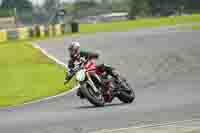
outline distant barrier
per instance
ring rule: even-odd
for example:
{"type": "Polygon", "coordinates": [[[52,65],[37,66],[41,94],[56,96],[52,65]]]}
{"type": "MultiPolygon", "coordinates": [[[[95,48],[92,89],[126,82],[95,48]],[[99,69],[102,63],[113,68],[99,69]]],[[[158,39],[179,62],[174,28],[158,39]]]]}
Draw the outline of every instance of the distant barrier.
{"type": "Polygon", "coordinates": [[[39,26],[39,36],[37,37],[45,37],[45,27],[43,26],[39,26]]]}
{"type": "Polygon", "coordinates": [[[55,28],[55,35],[57,36],[62,35],[62,31],[61,28],[62,28],[60,24],[56,24],[54,28],[55,28]]]}
{"type": "Polygon", "coordinates": [[[53,27],[54,26],[50,25],[48,27],[48,33],[47,31],[48,34],[47,35],[51,37],[55,34],[53,34],[54,30],[53,32],[53,27]]]}
{"type": "MultiPolygon", "coordinates": [[[[15,17],[0,17],[0,29],[15,28],[16,25],[15,25],[15,17]]],[[[1,0],[0,0],[1,1],[1,0]]],[[[0,2],[1,3],[1,2],[0,2]]]]}
{"type": "Polygon", "coordinates": [[[7,34],[6,30],[0,30],[0,42],[4,42],[8,40],[7,35],[7,34]]]}
{"type": "Polygon", "coordinates": [[[39,37],[47,37],[60,36],[65,34],[66,33],[74,32],[78,32],[77,29],[77,27],[75,27],[76,29],[74,30],[73,31],[74,25],[75,24],[56,24],[54,25],[38,25],[31,27],[25,27],[13,29],[4,30],[0,30],[0,42],[4,42],[10,40],[25,40],[30,38],[39,37]]]}
{"type": "Polygon", "coordinates": [[[19,28],[17,29],[18,33],[18,39],[21,40],[28,39],[30,37],[29,30],[29,29],[25,27],[26,28],[19,28]]]}
{"type": "Polygon", "coordinates": [[[10,29],[6,31],[8,36],[8,40],[17,40],[18,38],[18,34],[19,36],[18,31],[17,29],[10,29]]]}

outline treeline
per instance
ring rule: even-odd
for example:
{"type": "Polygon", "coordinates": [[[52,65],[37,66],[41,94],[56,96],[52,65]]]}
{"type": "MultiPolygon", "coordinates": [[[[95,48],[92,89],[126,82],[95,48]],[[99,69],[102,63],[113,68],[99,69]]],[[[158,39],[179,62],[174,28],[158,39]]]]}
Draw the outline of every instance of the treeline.
{"type": "MultiPolygon", "coordinates": [[[[200,10],[200,0],[111,0],[102,0],[101,3],[97,2],[95,1],[97,0],[87,0],[89,1],[83,0],[76,0],[75,3],[71,4],[61,4],[69,14],[77,16],[88,15],[93,15],[102,13],[117,12],[129,12],[129,14],[130,18],[134,18],[138,16],[167,16],[173,14],[179,14],[186,13],[199,12],[200,10]]],[[[2,0],[2,2],[0,6],[0,17],[5,16],[13,16],[14,14],[14,9],[16,9],[18,13],[19,12],[27,13],[27,14],[33,10],[35,8],[29,0],[2,0]]],[[[45,0],[45,2],[42,8],[42,12],[47,14],[51,14],[54,13],[57,7],[56,5],[59,5],[59,0],[45,0]]]]}
{"type": "Polygon", "coordinates": [[[199,12],[200,10],[200,0],[128,0],[129,8],[129,13],[131,18],[135,18],[137,16],[151,16],[149,15],[156,16],[166,16],[175,14],[179,15],[183,13],[188,13],[199,12]]]}
{"type": "Polygon", "coordinates": [[[23,12],[30,11],[34,8],[33,7],[32,3],[28,0],[2,0],[2,2],[0,8],[0,17],[4,17],[13,16],[15,12],[15,10],[19,12],[23,12]]]}
{"type": "Polygon", "coordinates": [[[200,0],[111,0],[113,1],[108,0],[104,0],[100,3],[99,3],[94,0],[82,1],[84,0],[76,0],[76,2],[69,7],[71,8],[67,8],[70,6],[66,6],[65,10],[72,11],[77,17],[94,15],[103,13],[118,12],[129,12],[130,19],[131,18],[135,18],[138,16],[163,16],[176,15],[180,15],[184,13],[187,13],[200,12],[200,0]]]}

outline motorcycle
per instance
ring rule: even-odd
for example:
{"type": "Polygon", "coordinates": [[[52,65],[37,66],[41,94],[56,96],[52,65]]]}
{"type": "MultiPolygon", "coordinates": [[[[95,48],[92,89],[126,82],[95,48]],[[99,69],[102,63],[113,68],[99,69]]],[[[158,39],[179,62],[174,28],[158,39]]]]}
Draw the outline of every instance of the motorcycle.
{"type": "MultiPolygon", "coordinates": [[[[135,94],[134,90],[126,80],[126,79],[120,76],[120,80],[113,77],[109,75],[103,71],[99,70],[95,63],[89,60],[85,59],[81,59],[80,64],[79,62],[73,70],[73,74],[72,72],[71,77],[75,76],[80,85],[79,90],[82,96],[87,99],[90,103],[96,106],[104,106],[106,102],[107,103],[111,103],[116,96],[121,102],[125,103],[131,103],[133,102],[135,98],[135,94]]],[[[68,81],[64,82],[67,83],[68,81]]]]}

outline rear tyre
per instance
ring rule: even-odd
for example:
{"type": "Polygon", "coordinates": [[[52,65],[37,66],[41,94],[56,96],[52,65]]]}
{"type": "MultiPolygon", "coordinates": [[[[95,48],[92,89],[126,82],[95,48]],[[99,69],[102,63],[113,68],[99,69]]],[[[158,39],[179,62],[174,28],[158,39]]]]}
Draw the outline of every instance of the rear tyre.
{"type": "Polygon", "coordinates": [[[104,106],[105,103],[104,98],[102,94],[95,94],[95,93],[92,88],[88,83],[84,83],[83,86],[82,84],[80,90],[85,97],[86,98],[87,98],[90,103],[98,107],[104,106]]]}
{"type": "Polygon", "coordinates": [[[135,99],[135,93],[133,89],[134,88],[131,88],[129,84],[125,81],[124,82],[124,83],[126,87],[124,87],[124,91],[123,89],[118,96],[118,99],[124,103],[132,103],[135,99]]]}

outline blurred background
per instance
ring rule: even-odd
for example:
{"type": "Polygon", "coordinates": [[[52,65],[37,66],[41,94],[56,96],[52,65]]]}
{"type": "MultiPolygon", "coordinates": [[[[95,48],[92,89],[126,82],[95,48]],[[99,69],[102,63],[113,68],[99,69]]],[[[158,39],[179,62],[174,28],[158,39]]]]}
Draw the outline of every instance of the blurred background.
{"type": "Polygon", "coordinates": [[[129,19],[135,19],[143,17],[156,17],[169,16],[171,17],[181,15],[189,15],[193,13],[197,13],[200,12],[200,0],[0,0],[0,28],[11,28],[15,26],[26,26],[38,24],[45,24],[66,23],[72,21],[77,21],[80,23],[96,23],[112,21],[121,21],[129,19]]]}

